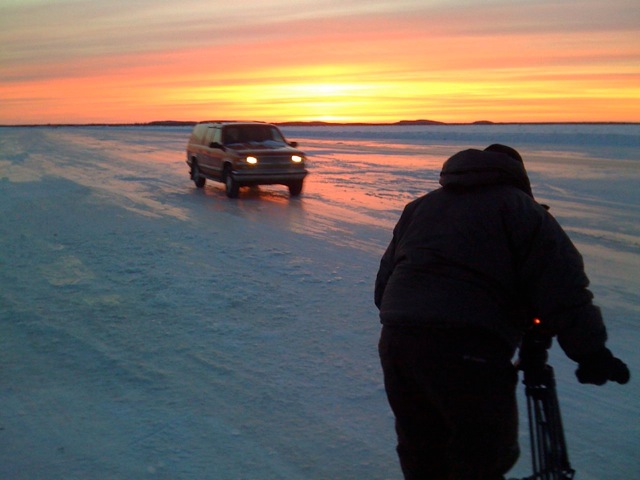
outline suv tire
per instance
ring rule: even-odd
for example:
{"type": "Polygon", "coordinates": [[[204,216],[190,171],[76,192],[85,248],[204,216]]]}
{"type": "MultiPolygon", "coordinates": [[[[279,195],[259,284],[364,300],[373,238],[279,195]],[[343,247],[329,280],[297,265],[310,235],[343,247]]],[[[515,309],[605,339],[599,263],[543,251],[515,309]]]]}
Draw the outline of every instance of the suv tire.
{"type": "Polygon", "coordinates": [[[198,165],[196,161],[193,161],[192,165],[191,174],[191,178],[194,182],[195,186],[198,188],[203,188],[205,185],[206,181],[205,177],[204,177],[200,175],[200,171],[198,165]]]}
{"type": "Polygon", "coordinates": [[[225,173],[224,177],[225,187],[226,194],[228,198],[237,198],[239,195],[239,185],[233,176],[229,167],[225,167],[225,173]]]}
{"type": "Polygon", "coordinates": [[[303,187],[303,180],[288,184],[289,193],[291,197],[296,197],[300,195],[302,191],[303,187]]]}

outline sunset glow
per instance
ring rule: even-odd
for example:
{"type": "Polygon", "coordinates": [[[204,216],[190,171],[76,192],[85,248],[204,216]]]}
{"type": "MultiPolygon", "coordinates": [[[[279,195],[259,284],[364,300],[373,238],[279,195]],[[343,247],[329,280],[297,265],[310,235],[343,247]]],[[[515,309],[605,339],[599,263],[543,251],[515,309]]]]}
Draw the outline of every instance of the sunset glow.
{"type": "Polygon", "coordinates": [[[336,2],[332,0],[250,0],[233,5],[219,0],[185,0],[181,2],[73,0],[5,0],[0,7],[0,124],[36,123],[143,122],[158,120],[248,119],[276,121],[396,122],[400,120],[427,119],[448,122],[640,121],[640,4],[634,0],[555,2],[541,0],[528,2],[498,1],[427,0],[336,2]]]}

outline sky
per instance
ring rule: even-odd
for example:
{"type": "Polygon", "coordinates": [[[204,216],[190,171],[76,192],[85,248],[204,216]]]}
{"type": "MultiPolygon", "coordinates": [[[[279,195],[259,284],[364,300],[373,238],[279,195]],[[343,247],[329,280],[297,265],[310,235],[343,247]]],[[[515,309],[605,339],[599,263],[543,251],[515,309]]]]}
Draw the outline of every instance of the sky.
{"type": "Polygon", "coordinates": [[[364,122],[380,123],[420,119],[457,123],[480,121],[509,122],[640,122],[640,3],[636,0],[526,0],[147,0],[0,0],[0,124],[83,123],[129,123],[163,120],[230,120],[364,122]]]}

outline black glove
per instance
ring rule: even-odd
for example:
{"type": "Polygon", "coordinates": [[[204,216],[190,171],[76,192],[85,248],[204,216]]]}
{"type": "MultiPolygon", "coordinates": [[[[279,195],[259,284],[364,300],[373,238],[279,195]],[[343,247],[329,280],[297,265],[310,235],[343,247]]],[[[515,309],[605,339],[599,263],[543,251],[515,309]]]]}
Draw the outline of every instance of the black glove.
{"type": "Polygon", "coordinates": [[[577,378],[580,383],[587,384],[603,385],[608,381],[614,381],[621,384],[626,384],[630,378],[630,373],[627,365],[613,355],[609,349],[605,348],[595,353],[585,356],[578,361],[579,365],[575,373],[577,378]]]}

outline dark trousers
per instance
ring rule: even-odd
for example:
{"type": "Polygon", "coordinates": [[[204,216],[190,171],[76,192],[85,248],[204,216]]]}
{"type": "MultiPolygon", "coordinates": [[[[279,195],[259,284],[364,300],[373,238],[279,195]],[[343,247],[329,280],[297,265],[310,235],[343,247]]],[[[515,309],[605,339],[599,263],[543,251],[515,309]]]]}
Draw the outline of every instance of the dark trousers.
{"type": "Polygon", "coordinates": [[[515,393],[517,373],[510,361],[510,351],[484,332],[470,331],[435,331],[419,328],[383,327],[379,345],[379,349],[388,399],[396,420],[397,450],[405,480],[501,480],[515,463],[519,455],[517,439],[518,417],[515,393]]]}

